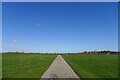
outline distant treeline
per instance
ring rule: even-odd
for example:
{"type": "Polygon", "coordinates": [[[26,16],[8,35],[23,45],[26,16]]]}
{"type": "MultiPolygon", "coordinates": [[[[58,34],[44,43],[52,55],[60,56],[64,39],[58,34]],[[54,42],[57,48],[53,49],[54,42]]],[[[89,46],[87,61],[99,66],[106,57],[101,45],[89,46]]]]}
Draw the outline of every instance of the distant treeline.
{"type": "Polygon", "coordinates": [[[86,51],[79,53],[64,53],[66,54],[70,55],[68,54],[75,55],[75,54],[78,55],[76,54],[83,55],[96,54],[108,54],[106,55],[113,54],[120,54],[120,52],[114,51],[107,51],[103,50],[105,51],[86,51]]]}
{"type": "Polygon", "coordinates": [[[52,55],[50,54],[56,55],[61,54],[62,55],[66,55],[64,54],[69,55],[83,55],[96,54],[108,54],[106,55],[113,54],[120,54],[120,52],[114,51],[107,51],[103,50],[105,51],[86,51],[78,53],[32,53],[18,52],[7,52],[3,54],[43,54],[52,55]]]}
{"type": "Polygon", "coordinates": [[[105,51],[87,51],[89,52],[86,51],[81,54],[119,54],[120,52],[115,51],[111,51],[107,50],[108,51],[103,50],[105,51]]]}
{"type": "Polygon", "coordinates": [[[82,53],[119,53],[116,51],[112,51],[106,50],[108,51],[102,50],[104,51],[89,51],[88,52],[86,51],[82,53]]]}

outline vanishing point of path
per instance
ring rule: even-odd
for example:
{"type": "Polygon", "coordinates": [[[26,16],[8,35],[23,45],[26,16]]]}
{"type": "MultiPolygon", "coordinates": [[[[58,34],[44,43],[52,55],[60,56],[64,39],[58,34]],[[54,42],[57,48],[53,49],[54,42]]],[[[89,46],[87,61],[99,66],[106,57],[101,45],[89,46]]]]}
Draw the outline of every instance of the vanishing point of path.
{"type": "Polygon", "coordinates": [[[78,76],[77,75],[68,64],[62,57],[63,56],[58,55],[51,65],[43,75],[41,78],[41,79],[44,78],[77,78],[75,79],[80,80],[78,76]]]}

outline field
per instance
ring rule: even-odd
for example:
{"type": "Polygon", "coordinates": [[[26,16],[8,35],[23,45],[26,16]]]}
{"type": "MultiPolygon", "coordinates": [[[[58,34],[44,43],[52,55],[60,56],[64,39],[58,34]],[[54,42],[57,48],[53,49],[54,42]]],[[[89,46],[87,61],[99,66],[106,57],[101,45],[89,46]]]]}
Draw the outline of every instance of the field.
{"type": "Polygon", "coordinates": [[[3,75],[2,73],[3,78],[40,78],[42,75],[48,68],[54,59],[55,59],[56,55],[49,55],[33,54],[2,54],[3,62],[3,66],[2,64],[3,68],[3,75]]]}
{"type": "MultiPolygon", "coordinates": [[[[48,68],[51,64],[54,59],[55,59],[57,55],[51,55],[33,54],[2,54],[3,66],[2,64],[3,70],[3,75],[2,73],[3,78],[40,78],[42,75],[48,68]]],[[[118,55],[62,55],[62,56],[68,63],[70,65],[80,78],[118,78],[118,55]]]]}
{"type": "Polygon", "coordinates": [[[0,54],[0,80],[2,77],[2,54],[0,54]]]}
{"type": "Polygon", "coordinates": [[[73,69],[78,75],[79,76],[82,78],[118,78],[118,55],[63,55],[63,57],[73,69]]]}

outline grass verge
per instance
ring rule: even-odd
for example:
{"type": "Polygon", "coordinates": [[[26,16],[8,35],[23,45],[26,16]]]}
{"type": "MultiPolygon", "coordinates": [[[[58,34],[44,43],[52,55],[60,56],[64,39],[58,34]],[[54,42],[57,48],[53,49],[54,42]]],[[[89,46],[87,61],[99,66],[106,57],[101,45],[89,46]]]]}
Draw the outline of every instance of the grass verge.
{"type": "Polygon", "coordinates": [[[78,75],[79,76],[82,78],[118,78],[118,55],[62,55],[63,57],[70,65],[78,75]]]}
{"type": "Polygon", "coordinates": [[[2,67],[3,65],[3,78],[40,78],[42,75],[48,68],[51,64],[54,59],[55,59],[56,55],[49,55],[33,54],[2,54],[2,58],[3,62],[2,67]]]}

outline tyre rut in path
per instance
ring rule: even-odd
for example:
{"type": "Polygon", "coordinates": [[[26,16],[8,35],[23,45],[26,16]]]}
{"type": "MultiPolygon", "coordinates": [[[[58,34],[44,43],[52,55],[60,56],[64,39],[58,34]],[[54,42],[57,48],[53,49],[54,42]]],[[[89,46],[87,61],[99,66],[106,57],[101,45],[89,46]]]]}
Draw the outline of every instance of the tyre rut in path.
{"type": "Polygon", "coordinates": [[[68,64],[62,57],[63,56],[58,55],[50,66],[47,70],[43,75],[40,80],[42,80],[46,78],[47,80],[47,78],[51,78],[51,79],[52,80],[52,78],[57,78],[64,80],[62,79],[65,78],[65,80],[68,78],[70,80],[70,79],[74,80],[77,79],[75,80],[80,80],[80,79],[77,75],[68,64]]]}

